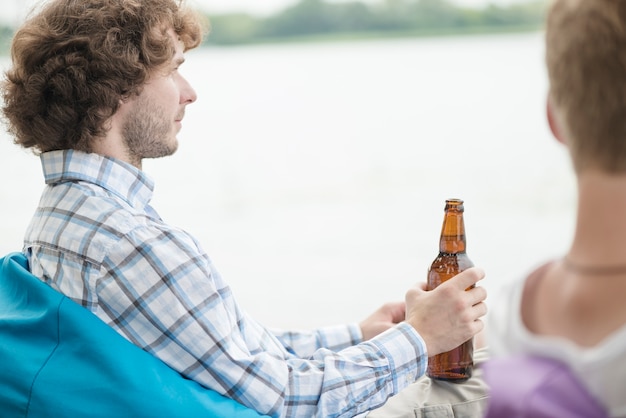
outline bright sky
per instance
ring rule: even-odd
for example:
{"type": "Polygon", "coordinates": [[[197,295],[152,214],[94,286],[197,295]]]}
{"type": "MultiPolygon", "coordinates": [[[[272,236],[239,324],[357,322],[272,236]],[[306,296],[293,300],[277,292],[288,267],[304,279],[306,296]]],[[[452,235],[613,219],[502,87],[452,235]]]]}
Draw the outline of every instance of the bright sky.
{"type": "MultiPolygon", "coordinates": [[[[237,11],[242,11],[254,14],[269,14],[279,11],[284,8],[297,2],[297,0],[187,0],[190,5],[205,10],[210,13],[217,13],[237,11]]],[[[17,22],[21,21],[31,7],[40,0],[1,0],[3,5],[0,11],[0,22],[4,23],[17,22]]],[[[515,2],[522,2],[525,0],[452,0],[454,3],[465,6],[481,6],[487,4],[509,4],[515,2]]],[[[381,0],[360,0],[364,2],[376,2],[381,0]]],[[[337,2],[347,0],[327,0],[337,2]]]]}

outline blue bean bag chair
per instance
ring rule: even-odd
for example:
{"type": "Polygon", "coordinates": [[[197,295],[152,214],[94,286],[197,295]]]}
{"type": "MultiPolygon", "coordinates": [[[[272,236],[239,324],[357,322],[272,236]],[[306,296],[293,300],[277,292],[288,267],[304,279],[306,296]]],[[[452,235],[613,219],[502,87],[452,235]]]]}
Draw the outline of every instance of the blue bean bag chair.
{"type": "Polygon", "coordinates": [[[174,418],[178,417],[257,418],[262,416],[236,402],[185,378],[153,356],[130,343],[94,315],[36,278],[29,273],[26,256],[14,252],[0,259],[0,414],[3,418],[24,417],[94,417],[111,418],[125,417],[174,418]]]}

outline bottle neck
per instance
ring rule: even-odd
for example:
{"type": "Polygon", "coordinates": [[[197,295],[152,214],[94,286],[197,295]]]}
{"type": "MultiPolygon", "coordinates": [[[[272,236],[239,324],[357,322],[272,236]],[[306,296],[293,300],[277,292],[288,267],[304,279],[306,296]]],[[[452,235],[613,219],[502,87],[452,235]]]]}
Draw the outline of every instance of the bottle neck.
{"type": "Polygon", "coordinates": [[[460,210],[457,208],[450,208],[446,207],[444,220],[440,237],[439,250],[441,253],[454,254],[466,252],[466,242],[465,231],[462,206],[460,210]]]}

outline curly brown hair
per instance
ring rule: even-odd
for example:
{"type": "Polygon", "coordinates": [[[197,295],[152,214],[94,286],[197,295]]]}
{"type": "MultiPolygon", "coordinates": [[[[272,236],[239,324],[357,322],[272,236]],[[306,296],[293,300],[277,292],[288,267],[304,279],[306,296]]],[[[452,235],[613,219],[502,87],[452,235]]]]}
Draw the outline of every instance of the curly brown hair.
{"type": "Polygon", "coordinates": [[[184,44],[185,51],[201,44],[205,26],[199,15],[184,7],[183,0],[52,0],[45,4],[40,12],[30,17],[16,33],[11,46],[12,68],[7,71],[2,84],[3,108],[9,131],[15,138],[15,143],[38,152],[65,149],[74,149],[89,152],[94,139],[103,137],[107,130],[106,123],[117,110],[121,101],[138,94],[152,71],[170,62],[174,53],[174,45],[167,31],[173,28],[184,44]]]}

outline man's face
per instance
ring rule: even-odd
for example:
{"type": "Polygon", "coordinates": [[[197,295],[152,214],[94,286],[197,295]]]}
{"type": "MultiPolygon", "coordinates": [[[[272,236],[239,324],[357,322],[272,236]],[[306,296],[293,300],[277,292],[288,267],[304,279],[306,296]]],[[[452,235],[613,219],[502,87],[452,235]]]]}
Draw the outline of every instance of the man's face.
{"type": "Polygon", "coordinates": [[[190,85],[179,73],[178,68],[184,62],[183,45],[174,32],[170,31],[170,35],[175,42],[176,48],[172,61],[152,74],[143,88],[140,95],[126,102],[122,120],[121,131],[123,141],[130,162],[140,167],[142,158],[156,158],[170,155],[174,153],[179,145],[176,137],[180,129],[186,106],[196,100],[196,93],[190,85]]]}

